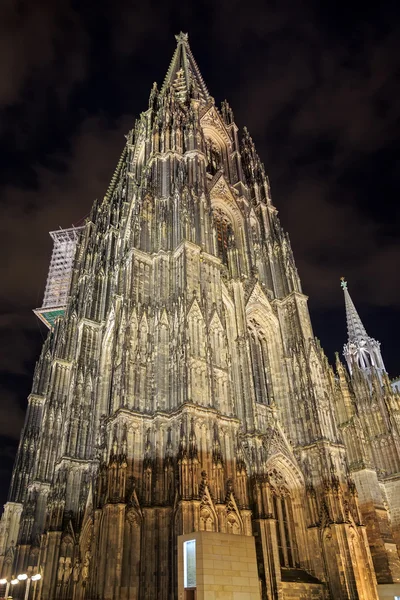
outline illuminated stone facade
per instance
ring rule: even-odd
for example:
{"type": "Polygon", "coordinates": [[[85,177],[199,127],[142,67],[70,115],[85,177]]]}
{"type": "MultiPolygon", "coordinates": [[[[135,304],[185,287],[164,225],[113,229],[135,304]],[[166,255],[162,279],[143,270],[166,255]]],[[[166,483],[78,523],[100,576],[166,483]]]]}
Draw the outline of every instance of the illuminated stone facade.
{"type": "Polygon", "coordinates": [[[255,537],[260,599],[292,598],[377,599],[376,580],[387,585],[400,580],[399,554],[400,528],[399,396],[392,393],[387,375],[353,367],[351,380],[340,361],[335,375],[314,335],[287,233],[282,230],[271,197],[268,179],[247,129],[240,137],[231,108],[225,101],[219,111],[208,91],[182,33],[161,91],[154,84],[147,108],[131,131],[104,201],[95,203],[78,245],[68,306],[45,342],[36,370],[10,491],[0,527],[0,574],[5,577],[36,569],[43,574],[35,599],[94,600],[175,600],[179,597],[177,536],[199,531],[255,537]]]}

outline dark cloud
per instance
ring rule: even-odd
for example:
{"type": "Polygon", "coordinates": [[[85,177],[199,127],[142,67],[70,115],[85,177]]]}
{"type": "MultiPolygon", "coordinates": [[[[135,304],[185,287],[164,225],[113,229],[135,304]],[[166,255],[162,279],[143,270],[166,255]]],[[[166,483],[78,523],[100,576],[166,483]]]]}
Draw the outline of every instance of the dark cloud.
{"type": "Polygon", "coordinates": [[[305,7],[298,3],[295,10],[285,10],[281,5],[273,11],[265,11],[248,35],[252,17],[251,4],[241,8],[235,33],[231,38],[234,60],[238,60],[241,86],[238,94],[239,120],[248,124],[269,172],[275,203],[280,210],[283,223],[290,232],[305,290],[327,308],[342,302],[338,287],[338,276],[344,274],[350,279],[352,290],[363,289],[362,301],[383,306],[400,306],[399,285],[394,275],[400,256],[400,242],[394,222],[398,222],[399,212],[393,196],[398,192],[400,181],[398,165],[400,108],[397,99],[400,89],[399,19],[394,19],[390,5],[381,13],[378,9],[356,17],[350,8],[339,24],[336,15],[315,9],[312,2],[305,7]],[[250,62],[249,52],[257,48],[250,62]],[[350,22],[354,27],[350,32],[347,28],[350,22]]]}
{"type": "Polygon", "coordinates": [[[59,0],[55,2],[48,0],[40,0],[34,3],[21,1],[5,0],[0,4],[0,53],[2,57],[0,72],[0,106],[9,106],[22,101],[35,103],[40,96],[42,87],[56,89],[59,98],[66,94],[77,81],[82,80],[86,73],[86,55],[87,39],[78,14],[68,0],[59,0]]]}
{"type": "Polygon", "coordinates": [[[23,413],[43,335],[47,334],[30,310],[41,303],[51,249],[50,230],[78,223],[87,214],[94,199],[104,194],[124,142],[123,136],[146,105],[152,81],[162,82],[174,49],[174,32],[189,31],[192,49],[211,93],[219,103],[225,97],[231,102],[239,126],[248,125],[270,177],[274,201],[284,226],[290,234],[305,293],[309,294],[315,332],[330,355],[341,348],[345,337],[344,312],[338,278],[345,275],[368,330],[381,341],[387,366],[392,373],[399,373],[400,299],[397,272],[400,256],[398,195],[399,191],[400,87],[400,11],[395,2],[360,7],[350,4],[287,0],[272,2],[227,0],[190,3],[95,0],[80,3],[70,0],[28,2],[5,0],[0,4],[0,190],[0,282],[0,458],[7,477],[23,418],[23,413]]]}
{"type": "Polygon", "coordinates": [[[17,392],[13,392],[0,385],[0,396],[1,400],[0,411],[0,436],[5,436],[10,438],[15,441],[19,439],[23,424],[25,411],[20,406],[18,400],[19,400],[17,392]]]}

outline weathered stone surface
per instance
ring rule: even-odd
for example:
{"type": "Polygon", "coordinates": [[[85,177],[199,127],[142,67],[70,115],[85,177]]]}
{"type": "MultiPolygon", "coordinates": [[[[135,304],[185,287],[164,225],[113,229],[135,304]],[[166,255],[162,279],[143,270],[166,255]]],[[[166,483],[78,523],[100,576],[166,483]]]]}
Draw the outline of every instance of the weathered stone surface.
{"type": "Polygon", "coordinates": [[[178,537],[178,599],[185,599],[183,545],[187,540],[196,540],[196,600],[208,600],[212,598],[216,600],[261,600],[254,538],[249,536],[210,532],[203,531],[184,535],[178,537]]]}
{"type": "Polygon", "coordinates": [[[37,366],[9,496],[0,527],[0,565],[2,577],[39,570],[44,576],[37,586],[35,600],[174,600],[178,598],[178,538],[194,532],[208,532],[218,546],[227,534],[255,546],[258,582],[243,583],[242,600],[256,589],[262,599],[317,598],[376,600],[376,580],[389,583],[398,579],[399,563],[395,542],[399,543],[399,400],[382,379],[354,368],[351,380],[339,361],[335,376],[313,332],[288,237],[279,223],[264,168],[246,129],[240,142],[232,111],[226,101],[218,111],[202,79],[185,38],[182,34],[162,91],[153,86],[148,107],[131,131],[106,197],[94,205],[77,248],[68,306],[45,342],[37,366]]]}

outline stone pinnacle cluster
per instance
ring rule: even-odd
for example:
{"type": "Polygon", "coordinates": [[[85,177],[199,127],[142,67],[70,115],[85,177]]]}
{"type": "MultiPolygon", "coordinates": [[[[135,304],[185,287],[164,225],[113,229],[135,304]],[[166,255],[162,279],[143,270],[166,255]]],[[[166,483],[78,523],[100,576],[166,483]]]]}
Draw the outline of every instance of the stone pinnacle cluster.
{"type": "MultiPolygon", "coordinates": [[[[334,373],[315,337],[288,236],[281,227],[271,196],[269,181],[248,129],[240,133],[228,102],[218,108],[210,95],[189,46],[188,36],[181,33],[162,88],[153,85],[147,107],[131,130],[104,200],[95,203],[77,242],[67,305],[49,332],[37,364],[8,499],[0,525],[0,576],[9,579],[20,573],[41,573],[34,600],[178,600],[178,537],[186,533],[207,532],[255,537],[259,599],[321,598],[377,600],[379,585],[394,586],[400,582],[400,399],[392,390],[383,365],[349,358],[350,375],[338,358],[334,373]]],[[[371,344],[345,288],[349,325],[371,344]]],[[[349,338],[349,353],[359,352],[360,339],[349,338]]]]}

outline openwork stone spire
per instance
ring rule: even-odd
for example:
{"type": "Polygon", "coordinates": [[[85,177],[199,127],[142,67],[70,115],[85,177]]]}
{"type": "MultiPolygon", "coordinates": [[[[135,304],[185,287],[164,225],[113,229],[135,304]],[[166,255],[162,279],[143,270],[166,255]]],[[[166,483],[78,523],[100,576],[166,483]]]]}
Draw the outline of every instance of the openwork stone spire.
{"type": "MultiPolygon", "coordinates": [[[[382,583],[400,580],[400,565],[393,539],[400,530],[400,521],[390,524],[380,497],[378,474],[392,475],[388,503],[392,501],[396,519],[400,457],[395,419],[400,412],[398,397],[358,376],[351,383],[339,365],[341,379],[337,383],[319,344],[314,339],[305,296],[302,291],[288,235],[281,226],[271,198],[268,177],[248,130],[241,135],[227,101],[219,111],[206,87],[191,52],[186,34],[181,33],[161,93],[154,84],[147,107],[133,127],[103,200],[96,201],[77,242],[65,310],[54,321],[37,364],[8,499],[0,525],[0,578],[9,581],[19,573],[41,573],[34,600],[175,600],[192,595],[193,588],[185,588],[185,540],[198,543],[205,555],[205,542],[235,548],[253,547],[245,590],[252,599],[280,600],[294,584],[298,597],[315,597],[379,600],[366,531],[382,583]],[[348,469],[353,469],[362,489],[367,525],[362,531],[358,502],[348,469]],[[360,414],[354,411],[356,383],[360,414]]],[[[224,556],[220,573],[216,562],[197,571],[198,598],[214,595],[204,584],[212,567],[213,581],[233,583],[238,569],[224,556]]],[[[354,355],[376,364],[380,346],[367,335],[359,320],[352,319],[354,355]]],[[[21,581],[16,594],[29,597],[29,588],[21,581]]],[[[245,579],[237,577],[240,590],[245,579]]]]}
{"type": "Polygon", "coordinates": [[[347,287],[347,282],[342,276],[341,281],[341,286],[344,292],[348,337],[348,341],[344,346],[344,355],[346,359],[350,373],[352,373],[355,364],[363,371],[369,375],[371,368],[375,368],[379,374],[386,371],[381,354],[379,342],[368,335],[352,300],[347,287]]]}
{"type": "Polygon", "coordinates": [[[177,47],[172,58],[167,74],[162,87],[162,93],[170,85],[174,86],[183,99],[188,93],[194,93],[198,95],[199,99],[206,103],[210,97],[207,87],[203,79],[198,66],[191,51],[188,40],[188,34],[180,32],[176,37],[177,43],[177,47]]]}

